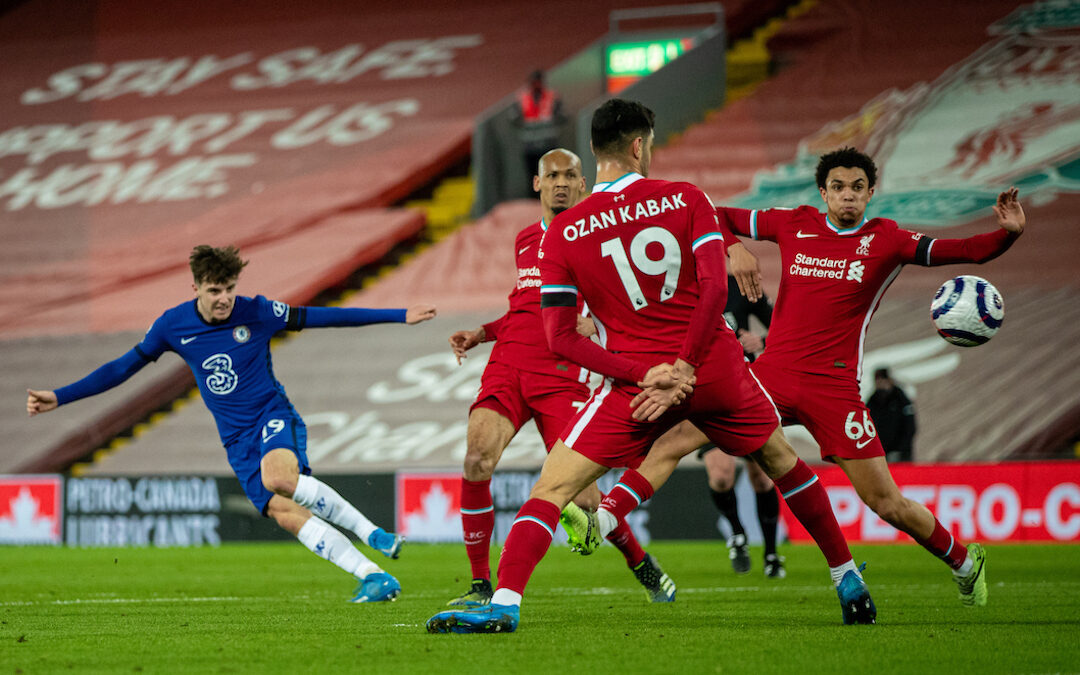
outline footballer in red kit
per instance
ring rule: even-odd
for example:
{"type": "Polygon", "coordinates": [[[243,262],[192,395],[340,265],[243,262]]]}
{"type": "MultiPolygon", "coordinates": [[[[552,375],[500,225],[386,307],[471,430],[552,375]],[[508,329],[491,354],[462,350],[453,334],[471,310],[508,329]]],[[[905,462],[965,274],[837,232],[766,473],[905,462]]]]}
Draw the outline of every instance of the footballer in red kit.
{"type": "MultiPolygon", "coordinates": [[[[474,330],[457,331],[448,339],[459,363],[468,350],[482,342],[496,341],[481,379],[480,389],[469,415],[466,455],[461,486],[461,508],[463,536],[472,575],[471,588],[447,604],[457,607],[478,607],[488,603],[493,592],[490,577],[490,547],[494,524],[494,506],[490,486],[492,473],[506,447],[523,425],[533,418],[548,450],[555,444],[570,418],[582,407],[589,396],[587,369],[552,353],[545,337],[541,315],[539,254],[542,236],[553,216],[578,202],[585,188],[580,159],[574,153],[558,148],[541,156],[533,186],[540,194],[542,219],[519,232],[514,247],[518,281],[509,296],[509,310],[503,316],[474,330]]],[[[623,553],[627,563],[653,603],[673,601],[676,586],[651,556],[644,551],[624,519],[607,538],[623,553]]],[[[596,509],[602,496],[594,483],[583,489],[564,509],[561,517],[569,521],[588,522],[582,508],[596,509]]],[[[580,299],[574,299],[575,328],[591,334],[592,324],[583,318],[587,311],[580,299]]]]}
{"type": "Polygon", "coordinates": [[[722,221],[737,234],[778,243],[784,268],[769,335],[769,346],[758,362],[814,373],[860,379],[864,341],[870,320],[884,293],[906,263],[930,266],[964,262],[985,262],[1003,253],[1019,235],[1003,229],[965,239],[937,239],[899,227],[894,220],[862,217],[854,226],[840,228],[814,207],[804,206],[794,209],[773,209],[757,211],[728,208],[717,209],[722,221]]]}
{"type": "MultiPolygon", "coordinates": [[[[538,261],[541,237],[548,225],[542,220],[523,229],[515,239],[516,262],[518,278],[514,290],[509,294],[509,311],[498,319],[483,325],[484,341],[496,341],[484,372],[478,397],[469,412],[479,407],[492,409],[508,418],[518,430],[531,418],[535,420],[546,447],[550,448],[558,438],[567,420],[589,396],[588,382],[589,372],[576,364],[555,356],[547,345],[540,316],[540,272],[538,261]]],[[[579,315],[586,316],[588,311],[579,302],[579,315]]]]}
{"type": "Polygon", "coordinates": [[[829,505],[828,496],[811,469],[797,457],[780,430],[778,413],[746,367],[742,347],[715,306],[723,306],[727,296],[724,244],[712,202],[693,185],[647,179],[654,137],[654,113],[638,102],[612,99],[600,106],[592,117],[591,146],[597,161],[597,183],[591,196],[553,219],[541,242],[542,315],[551,351],[606,377],[550,451],[528,501],[519,509],[500,558],[497,587],[488,606],[479,609],[440,612],[426,622],[429,632],[488,633],[516,631],[525,585],[549,547],[561,509],[578,492],[614,467],[629,467],[578,533],[587,555],[640,503],[648,499],[669,477],[680,457],[646,455],[650,444],[665,430],[685,419],[694,420],[725,452],[751,456],[769,475],[824,554],[841,603],[844,623],[875,623],[876,610],[829,505]],[[589,306],[596,324],[599,345],[575,330],[579,294],[589,306]]]}
{"type": "Polygon", "coordinates": [[[717,211],[736,233],[756,239],[774,241],[780,246],[783,271],[767,348],[751,369],[774,398],[783,417],[804,423],[821,446],[823,459],[885,456],[859,389],[864,343],[870,320],[886,290],[905,264],[938,265],[959,262],[984,262],[1004,252],[1018,236],[1003,229],[961,240],[933,238],[898,227],[893,220],[861,217],[852,227],[840,228],[814,207],[806,206],[791,210],[773,209],[758,211],[724,208],[717,211]]]}
{"type": "MultiPolygon", "coordinates": [[[[673,362],[680,357],[697,368],[695,392],[684,412],[734,455],[746,455],[763,446],[779,422],[775,411],[746,370],[741,344],[719,313],[694,313],[703,300],[698,276],[708,276],[713,282],[706,290],[726,299],[726,273],[713,205],[703,193],[691,184],[647,179],[632,172],[611,183],[596,184],[591,198],[557,218],[544,238],[542,266],[544,305],[561,310],[579,293],[588,299],[603,351],[565,334],[568,323],[554,329],[557,337],[583,353],[575,358],[586,363],[593,358],[599,371],[617,374],[603,382],[562,438],[570,448],[607,467],[638,466],[654,439],[677,420],[671,416],[655,422],[633,418],[629,404],[641,390],[635,385],[656,362],[673,362]],[[707,256],[704,269],[696,257],[707,256]],[[732,419],[716,418],[719,412],[732,419]]],[[[558,317],[544,315],[549,326],[558,317]]]]}
{"type": "MultiPolygon", "coordinates": [[[[757,262],[730,232],[779,244],[783,268],[766,349],[750,368],[771,396],[786,423],[802,423],[820,445],[822,458],[839,464],[863,501],[884,520],[907,534],[952,568],[963,605],[984,606],[988,595],[984,571],[985,553],[980,544],[961,545],[925,506],[903,496],[890,475],[875,425],[860,394],[863,348],[869,322],[884,293],[906,263],[931,266],[959,263],[984,263],[1004,253],[1022,233],[1026,220],[1015,187],[1001,193],[993,209],[998,221],[998,230],[962,239],[938,239],[901,228],[892,220],[864,216],[877,180],[877,168],[870,156],[848,147],[820,157],[816,179],[827,213],[806,205],[795,209],[748,210],[719,207],[720,229],[726,233],[730,255],[740,268],[732,271],[745,295],[752,301],[761,293],[757,262]]],[[[654,452],[681,456],[684,447],[702,443],[705,435],[684,424],[657,442],[654,452]]]]}

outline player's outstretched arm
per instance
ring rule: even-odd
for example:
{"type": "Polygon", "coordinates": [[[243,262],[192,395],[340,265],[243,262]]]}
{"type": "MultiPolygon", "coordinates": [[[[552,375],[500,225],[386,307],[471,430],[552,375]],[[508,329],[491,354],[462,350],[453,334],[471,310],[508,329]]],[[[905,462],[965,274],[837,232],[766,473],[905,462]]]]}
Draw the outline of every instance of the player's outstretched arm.
{"type": "Polygon", "coordinates": [[[476,330],[466,330],[458,331],[450,336],[449,341],[453,352],[457,360],[459,366],[463,358],[467,358],[466,352],[470,349],[480,344],[485,341],[486,333],[484,326],[476,330]]]}
{"type": "Polygon", "coordinates": [[[998,221],[999,226],[1012,233],[1019,234],[1023,232],[1026,224],[1026,217],[1018,197],[1018,188],[1012,187],[998,195],[996,204],[992,207],[998,221]]]}
{"type": "Polygon", "coordinates": [[[60,405],[65,404],[101,393],[119,385],[131,377],[149,362],[138,348],[133,348],[120,357],[103,365],[82,379],[55,390],[36,390],[28,389],[27,410],[29,416],[53,410],[60,405]]]}
{"type": "Polygon", "coordinates": [[[56,409],[58,405],[57,397],[54,391],[50,390],[37,390],[27,389],[27,412],[30,417],[56,409]]]}
{"type": "Polygon", "coordinates": [[[1014,187],[999,194],[996,204],[992,207],[1000,229],[960,239],[935,239],[929,249],[918,245],[913,250],[912,261],[924,266],[937,266],[961,263],[970,263],[983,264],[1000,256],[1019,238],[1026,226],[1026,218],[1018,197],[1018,190],[1014,187]]]}
{"type": "Polygon", "coordinates": [[[425,304],[420,304],[407,308],[406,313],[406,317],[405,324],[412,325],[429,320],[435,317],[437,312],[435,305],[425,304]]]}
{"type": "Polygon", "coordinates": [[[286,326],[287,330],[298,331],[305,328],[346,327],[362,326],[383,323],[401,323],[414,324],[431,319],[437,314],[434,305],[423,304],[407,308],[376,309],[368,308],[307,306],[292,308],[286,326]]]}

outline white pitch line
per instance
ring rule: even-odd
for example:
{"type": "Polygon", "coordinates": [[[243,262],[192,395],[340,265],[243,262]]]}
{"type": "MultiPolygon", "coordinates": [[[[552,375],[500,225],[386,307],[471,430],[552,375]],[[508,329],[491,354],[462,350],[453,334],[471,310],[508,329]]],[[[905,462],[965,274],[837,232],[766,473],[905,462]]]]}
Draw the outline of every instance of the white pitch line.
{"type": "MultiPolygon", "coordinates": [[[[305,595],[301,596],[257,596],[247,597],[225,596],[197,597],[119,598],[95,598],[43,601],[16,601],[0,602],[0,607],[18,607],[43,605],[56,606],[92,604],[190,603],[291,600],[320,600],[324,598],[305,595]]],[[[678,587],[678,592],[684,594],[785,592],[810,593],[832,590],[827,581],[816,585],[794,585],[778,580],[759,586],[707,587],[678,587]]],[[[591,596],[638,595],[642,589],[634,587],[542,587],[533,591],[535,595],[563,595],[570,594],[591,596]]],[[[1000,582],[990,584],[996,588],[1026,589],[1051,588],[1058,590],[1080,591],[1080,582],[1066,581],[1036,581],[1010,583],[1000,582]]],[[[886,593],[921,591],[938,591],[943,586],[950,586],[947,581],[931,584],[870,584],[871,591],[886,593]]],[[[443,593],[432,591],[408,593],[408,597],[420,599],[443,597],[443,593]]]]}
{"type": "Polygon", "coordinates": [[[53,605],[57,606],[87,604],[130,604],[153,603],[187,603],[210,602],[232,602],[246,600],[261,600],[270,598],[246,598],[226,596],[218,597],[180,597],[158,598],[100,598],[42,601],[18,601],[0,602],[0,606],[22,606],[53,605]]]}

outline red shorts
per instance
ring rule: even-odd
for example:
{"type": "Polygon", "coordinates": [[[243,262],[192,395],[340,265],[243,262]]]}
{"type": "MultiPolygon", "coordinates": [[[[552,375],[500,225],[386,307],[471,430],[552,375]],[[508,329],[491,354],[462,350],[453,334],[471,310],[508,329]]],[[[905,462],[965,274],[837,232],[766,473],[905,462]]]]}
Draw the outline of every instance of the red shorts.
{"type": "Polygon", "coordinates": [[[547,449],[551,448],[558,439],[569,421],[589,397],[589,390],[587,384],[557,375],[536,373],[523,371],[503,363],[489,362],[484,371],[477,399],[470,408],[470,412],[478,407],[493,410],[511,421],[516,432],[530,419],[534,419],[547,449]]]}
{"type": "Polygon", "coordinates": [[[644,422],[633,419],[630,403],[641,388],[607,378],[593,394],[583,410],[574,417],[562,438],[567,446],[594,461],[608,467],[638,467],[655,440],[673,426],[684,419],[689,419],[718,446],[731,455],[744,456],[761,448],[779,425],[779,415],[759,384],[751,376],[744,362],[730,359],[718,360],[697,368],[698,383],[688,401],[670,410],[655,422],[644,422]]]}
{"type": "Polygon", "coordinates": [[[857,381],[847,377],[838,377],[787,370],[757,361],[750,368],[772,398],[786,424],[798,423],[804,425],[820,446],[822,459],[831,461],[832,457],[856,459],[884,456],[884,451],[867,408],[861,398],[857,381]]]}

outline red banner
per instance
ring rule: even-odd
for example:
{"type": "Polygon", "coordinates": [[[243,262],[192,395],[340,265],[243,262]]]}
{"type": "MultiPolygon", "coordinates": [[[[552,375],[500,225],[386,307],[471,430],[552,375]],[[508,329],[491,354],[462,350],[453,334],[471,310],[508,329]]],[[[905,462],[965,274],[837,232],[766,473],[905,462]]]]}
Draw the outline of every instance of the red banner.
{"type": "MultiPolygon", "coordinates": [[[[890,467],[893,477],[905,496],[926,506],[953,535],[964,541],[1080,541],[1080,462],[1014,462],[993,464],[897,464],[890,467]]],[[[912,542],[911,538],[884,522],[861,501],[842,470],[833,466],[819,466],[814,469],[828,493],[837,519],[849,542],[912,542]]],[[[782,515],[792,541],[810,541],[809,535],[784,505],[782,515]]]]}
{"type": "Polygon", "coordinates": [[[0,545],[11,544],[21,545],[32,544],[61,544],[62,490],[62,478],[58,475],[0,475],[0,545]]]}
{"type": "Polygon", "coordinates": [[[407,537],[412,541],[438,542],[443,541],[460,541],[461,534],[460,493],[461,476],[459,471],[439,473],[398,473],[396,477],[396,532],[407,537]]]}

